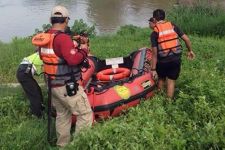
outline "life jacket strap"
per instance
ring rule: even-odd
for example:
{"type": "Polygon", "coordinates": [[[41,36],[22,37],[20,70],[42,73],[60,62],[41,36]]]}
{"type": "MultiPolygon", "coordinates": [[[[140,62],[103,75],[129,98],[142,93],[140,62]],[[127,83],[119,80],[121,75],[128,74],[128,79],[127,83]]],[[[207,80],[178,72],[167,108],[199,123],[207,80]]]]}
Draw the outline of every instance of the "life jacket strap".
{"type": "Polygon", "coordinates": [[[170,41],[176,40],[180,39],[177,37],[172,39],[166,40],[165,40],[157,43],[159,44],[170,41]]]}
{"type": "MultiPolygon", "coordinates": [[[[167,50],[171,50],[175,48],[179,48],[178,47],[182,48],[181,45],[179,45],[169,48],[158,50],[159,52],[167,50]]],[[[180,50],[175,50],[178,51],[180,50]]]]}

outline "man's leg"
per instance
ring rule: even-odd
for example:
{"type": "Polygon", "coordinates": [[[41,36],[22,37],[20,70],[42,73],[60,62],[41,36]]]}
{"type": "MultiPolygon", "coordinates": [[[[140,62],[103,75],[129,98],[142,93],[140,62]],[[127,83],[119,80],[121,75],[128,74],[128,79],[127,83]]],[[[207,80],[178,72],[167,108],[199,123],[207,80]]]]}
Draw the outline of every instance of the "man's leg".
{"type": "Polygon", "coordinates": [[[174,95],[175,85],[176,80],[168,79],[167,80],[167,96],[172,99],[174,95]]]}
{"type": "MultiPolygon", "coordinates": [[[[30,81],[31,82],[26,84],[30,84],[31,87],[30,88],[32,87],[32,91],[31,89],[28,89],[32,92],[28,95],[28,97],[30,101],[32,113],[36,115],[37,116],[41,117],[43,114],[44,107],[43,104],[43,99],[42,92],[40,87],[34,78],[31,78],[30,81]]],[[[27,88],[29,87],[28,85],[27,88]]]]}
{"type": "Polygon", "coordinates": [[[168,77],[167,80],[167,95],[169,98],[173,98],[174,97],[175,85],[176,81],[178,78],[180,73],[181,65],[181,60],[177,60],[177,61],[170,62],[169,67],[167,68],[169,68],[167,76],[168,77]]]}
{"type": "Polygon", "coordinates": [[[161,78],[159,78],[158,83],[158,90],[161,91],[163,90],[165,82],[165,79],[161,78]]]}
{"type": "Polygon", "coordinates": [[[38,117],[40,117],[44,114],[42,114],[43,106],[43,98],[42,94],[41,89],[36,81],[31,74],[32,73],[25,73],[25,68],[26,70],[27,65],[20,65],[19,69],[17,71],[17,78],[20,83],[21,84],[24,91],[30,102],[30,106],[31,112],[32,114],[38,117]]]}
{"type": "Polygon", "coordinates": [[[54,108],[55,106],[57,116],[56,117],[56,128],[57,138],[57,142],[56,144],[61,147],[63,147],[67,145],[70,141],[71,135],[70,136],[71,124],[71,120],[72,114],[69,109],[65,102],[66,100],[70,100],[68,98],[68,96],[64,96],[65,90],[65,86],[62,87],[52,88],[52,101],[54,108]]]}
{"type": "Polygon", "coordinates": [[[77,120],[76,124],[75,135],[78,135],[81,130],[85,128],[91,127],[93,122],[93,113],[91,112],[88,113],[80,115],[77,116],[77,120]]]}
{"type": "Polygon", "coordinates": [[[91,127],[93,122],[93,113],[89,102],[87,96],[82,87],[79,87],[79,91],[78,89],[77,94],[75,97],[76,101],[76,108],[72,109],[74,115],[75,114],[77,116],[77,120],[76,124],[75,135],[78,135],[81,130],[88,127],[91,127]]]}
{"type": "Polygon", "coordinates": [[[159,91],[163,91],[164,89],[165,84],[166,80],[166,68],[164,63],[157,63],[156,71],[158,75],[158,89],[159,91]]]}

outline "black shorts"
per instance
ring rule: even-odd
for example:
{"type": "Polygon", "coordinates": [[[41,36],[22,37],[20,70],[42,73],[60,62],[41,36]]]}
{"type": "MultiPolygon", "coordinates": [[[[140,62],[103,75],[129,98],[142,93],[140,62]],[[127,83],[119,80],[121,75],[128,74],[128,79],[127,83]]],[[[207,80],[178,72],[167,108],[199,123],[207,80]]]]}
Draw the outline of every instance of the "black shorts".
{"type": "Polygon", "coordinates": [[[169,62],[161,62],[157,63],[157,65],[156,70],[159,78],[168,78],[174,80],[175,80],[179,77],[181,65],[181,60],[179,59],[180,60],[176,60],[169,62]]]}

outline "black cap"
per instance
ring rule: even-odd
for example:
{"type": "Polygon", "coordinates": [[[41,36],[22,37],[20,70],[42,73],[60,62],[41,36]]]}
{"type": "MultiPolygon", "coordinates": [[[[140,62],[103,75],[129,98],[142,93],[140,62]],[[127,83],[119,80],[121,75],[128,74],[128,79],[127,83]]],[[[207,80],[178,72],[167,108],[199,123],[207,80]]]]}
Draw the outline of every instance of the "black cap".
{"type": "Polygon", "coordinates": [[[150,22],[154,22],[156,20],[152,17],[148,20],[150,22]]]}

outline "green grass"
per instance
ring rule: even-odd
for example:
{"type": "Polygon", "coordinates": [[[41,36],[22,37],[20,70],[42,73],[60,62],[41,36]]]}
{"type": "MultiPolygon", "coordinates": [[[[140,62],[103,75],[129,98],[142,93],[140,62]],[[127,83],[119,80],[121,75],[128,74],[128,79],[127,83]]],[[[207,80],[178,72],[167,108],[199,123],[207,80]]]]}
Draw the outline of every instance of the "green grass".
{"type": "MultiPolygon", "coordinates": [[[[213,6],[209,4],[203,2],[203,4],[197,4],[191,7],[182,6],[180,7],[176,7],[169,12],[168,15],[168,19],[170,20],[180,27],[185,33],[201,35],[202,36],[216,36],[221,37],[225,35],[225,10],[219,6],[213,6]]],[[[203,1],[205,0],[201,0],[199,1],[203,1]]]]}
{"type": "MultiPolygon", "coordinates": [[[[185,56],[186,50],[184,49],[181,75],[177,82],[177,86],[175,96],[177,101],[171,102],[167,102],[163,93],[159,93],[149,101],[145,101],[137,107],[130,109],[125,115],[95,124],[92,129],[82,132],[80,136],[75,138],[71,144],[66,147],[66,149],[118,149],[118,150],[131,149],[225,149],[225,104],[224,100],[225,94],[225,53],[224,49],[225,45],[225,37],[218,38],[217,36],[208,37],[204,37],[202,32],[198,32],[201,36],[194,34],[190,36],[192,43],[194,52],[196,53],[196,59],[189,62],[185,56]]],[[[0,149],[38,149],[57,149],[48,144],[47,139],[47,120],[38,120],[29,115],[28,102],[21,88],[16,88],[0,86],[0,149]]],[[[91,50],[94,55],[101,58],[116,57],[128,55],[132,51],[142,47],[149,46],[149,39],[150,29],[143,29],[132,26],[124,27],[115,35],[98,36],[91,39],[91,50]]],[[[14,39],[13,42],[8,44],[0,43],[0,83],[15,82],[15,73],[18,65],[23,57],[29,55],[34,49],[30,42],[30,39],[14,39]]],[[[46,90],[43,86],[44,94],[46,98],[46,90]]]]}
{"type": "Polygon", "coordinates": [[[5,86],[1,86],[0,89],[1,90],[0,95],[0,130],[0,145],[1,145],[0,149],[30,149],[47,148],[45,144],[49,145],[46,141],[46,131],[47,133],[46,125],[46,121],[36,119],[29,114],[28,103],[27,99],[24,94],[21,88],[13,88],[5,86]]]}
{"type": "Polygon", "coordinates": [[[92,51],[94,55],[100,58],[104,58],[119,57],[128,55],[133,51],[137,50],[142,47],[149,47],[149,41],[148,43],[150,32],[150,30],[148,29],[141,29],[137,27],[131,25],[127,25],[129,26],[122,27],[122,29],[118,31],[118,33],[116,36],[114,35],[98,36],[100,37],[93,38],[93,40],[91,40],[91,53],[92,51]],[[94,44],[97,43],[99,44],[94,44]]]}
{"type": "Polygon", "coordinates": [[[12,42],[8,44],[2,43],[0,43],[0,79],[1,83],[14,82],[16,81],[16,71],[19,64],[25,56],[27,56],[33,53],[34,53],[34,48],[31,43],[31,39],[27,38],[22,39],[20,38],[14,38],[12,42]]]}
{"type": "MultiPolygon", "coordinates": [[[[225,139],[224,141],[225,130],[224,126],[225,122],[225,106],[224,102],[225,92],[225,81],[224,58],[225,54],[224,49],[225,46],[224,39],[209,38],[194,36],[190,36],[196,56],[194,61],[188,62],[184,54],[182,65],[182,72],[177,84],[176,101],[172,103],[168,103],[161,92],[150,101],[146,101],[137,107],[130,109],[128,113],[117,118],[96,124],[92,129],[82,133],[80,137],[75,138],[73,142],[65,149],[160,149],[220,149],[225,147],[225,139]]],[[[0,143],[2,149],[55,149],[46,142],[46,130],[47,120],[37,120],[31,117],[28,111],[28,103],[21,89],[1,87],[0,116],[0,133],[1,138],[0,143]]],[[[122,31],[116,35],[98,37],[91,39],[91,49],[94,54],[102,58],[122,56],[127,55],[131,51],[139,47],[148,46],[148,38],[150,31],[147,29],[141,29],[137,28],[131,35],[122,31]]]]}

